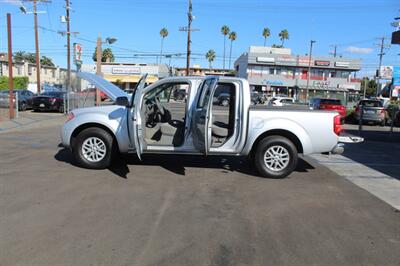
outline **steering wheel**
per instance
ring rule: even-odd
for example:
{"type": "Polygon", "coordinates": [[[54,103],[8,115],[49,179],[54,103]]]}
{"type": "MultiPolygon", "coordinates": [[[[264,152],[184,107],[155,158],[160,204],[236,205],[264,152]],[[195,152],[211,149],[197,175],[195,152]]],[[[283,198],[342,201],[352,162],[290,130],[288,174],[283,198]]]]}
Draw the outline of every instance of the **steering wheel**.
{"type": "Polygon", "coordinates": [[[159,97],[157,97],[159,96],[155,97],[155,102],[158,110],[163,117],[165,113],[165,110],[163,106],[160,101],[159,97]]]}

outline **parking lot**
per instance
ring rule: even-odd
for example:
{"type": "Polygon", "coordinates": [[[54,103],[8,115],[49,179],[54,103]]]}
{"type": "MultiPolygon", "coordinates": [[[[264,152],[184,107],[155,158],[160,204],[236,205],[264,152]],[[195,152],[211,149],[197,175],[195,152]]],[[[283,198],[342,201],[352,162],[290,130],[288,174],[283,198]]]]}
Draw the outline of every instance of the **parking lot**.
{"type": "Polygon", "coordinates": [[[304,158],[295,172],[286,179],[278,180],[259,178],[246,159],[229,157],[223,158],[213,158],[166,156],[146,156],[142,163],[134,156],[124,156],[110,169],[97,171],[82,169],[75,166],[68,151],[59,145],[59,127],[65,118],[58,117],[37,127],[23,130],[0,133],[0,207],[2,211],[0,231],[0,265],[98,265],[138,265],[171,264],[175,265],[236,264],[267,265],[355,264],[400,265],[400,213],[388,204],[312,159],[304,158]]]}

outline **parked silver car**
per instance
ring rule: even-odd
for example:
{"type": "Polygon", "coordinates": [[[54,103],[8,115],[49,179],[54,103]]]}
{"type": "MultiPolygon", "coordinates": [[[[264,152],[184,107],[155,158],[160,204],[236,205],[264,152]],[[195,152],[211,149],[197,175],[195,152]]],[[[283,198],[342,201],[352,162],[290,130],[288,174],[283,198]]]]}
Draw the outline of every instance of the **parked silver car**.
{"type": "Polygon", "coordinates": [[[343,145],[338,143],[341,130],[340,115],[336,112],[271,108],[261,105],[251,105],[250,88],[248,83],[245,79],[226,77],[173,77],[160,80],[145,88],[146,76],[140,80],[133,95],[128,95],[116,86],[96,75],[82,72],[77,75],[85,79],[106,93],[116,103],[113,105],[73,110],[61,131],[62,142],[64,146],[71,149],[78,164],[88,168],[104,168],[109,166],[115,153],[136,153],[139,158],[145,153],[216,155],[225,155],[248,156],[254,163],[256,168],[262,176],[280,178],[287,176],[296,168],[299,153],[306,154],[332,152],[337,153],[343,152],[343,145]],[[228,106],[213,105],[213,97],[218,84],[229,86],[230,100],[228,106]],[[189,87],[186,101],[171,100],[173,89],[184,84],[189,87]]]}
{"type": "Polygon", "coordinates": [[[382,126],[384,126],[386,122],[386,113],[382,103],[380,100],[360,100],[357,105],[355,111],[356,118],[357,122],[359,122],[361,118],[361,112],[362,114],[362,122],[378,124],[382,126]]]}

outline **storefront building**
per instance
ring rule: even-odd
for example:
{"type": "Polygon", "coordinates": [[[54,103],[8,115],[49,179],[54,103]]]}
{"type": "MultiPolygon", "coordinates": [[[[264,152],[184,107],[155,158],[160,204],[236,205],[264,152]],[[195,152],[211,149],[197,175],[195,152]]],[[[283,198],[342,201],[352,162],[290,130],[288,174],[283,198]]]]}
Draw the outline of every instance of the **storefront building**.
{"type": "Polygon", "coordinates": [[[361,59],[354,59],[338,57],[312,56],[311,61],[308,55],[301,56],[291,54],[291,49],[287,48],[279,48],[251,46],[248,52],[241,55],[235,62],[236,76],[248,79],[252,89],[265,92],[269,96],[283,95],[293,97],[301,102],[306,102],[311,98],[316,97],[339,98],[345,102],[357,100],[359,96],[361,83],[361,79],[356,78],[356,72],[360,70],[361,66],[361,59]],[[309,74],[309,64],[312,68],[309,74]]]}
{"type": "MultiPolygon", "coordinates": [[[[121,63],[102,63],[101,69],[104,79],[105,79],[120,87],[121,89],[126,90],[130,90],[134,89],[137,83],[144,74],[148,74],[146,82],[151,84],[160,79],[170,76],[170,68],[166,65],[160,64],[143,64],[121,63]]],[[[81,70],[87,72],[96,73],[96,67],[95,63],[90,65],[82,65],[81,70]]],[[[88,84],[82,79],[82,88],[86,88],[88,84]]]]}

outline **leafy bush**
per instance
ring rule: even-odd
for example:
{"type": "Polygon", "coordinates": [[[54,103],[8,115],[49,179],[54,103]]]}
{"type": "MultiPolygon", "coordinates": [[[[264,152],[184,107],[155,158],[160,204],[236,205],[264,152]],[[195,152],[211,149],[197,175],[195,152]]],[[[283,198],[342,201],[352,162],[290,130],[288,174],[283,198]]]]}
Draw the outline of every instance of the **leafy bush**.
{"type": "MultiPolygon", "coordinates": [[[[27,88],[29,81],[28,77],[24,76],[25,77],[14,77],[13,79],[14,89],[27,89],[27,88]]],[[[9,79],[9,78],[5,76],[1,76],[0,79],[0,90],[8,90],[9,88],[9,83],[8,85],[9,79]]]]}

